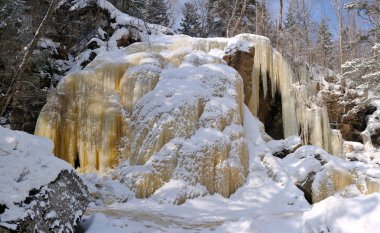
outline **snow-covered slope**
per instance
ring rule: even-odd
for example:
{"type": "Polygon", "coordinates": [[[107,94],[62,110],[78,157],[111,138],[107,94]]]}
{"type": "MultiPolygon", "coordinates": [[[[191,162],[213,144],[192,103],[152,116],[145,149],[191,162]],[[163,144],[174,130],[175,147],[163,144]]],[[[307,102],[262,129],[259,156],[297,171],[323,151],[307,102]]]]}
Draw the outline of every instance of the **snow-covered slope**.
{"type": "MultiPolygon", "coordinates": [[[[106,178],[96,178],[96,174],[83,176],[89,186],[96,200],[89,209],[85,218],[82,222],[82,227],[89,233],[106,232],[189,232],[215,232],[220,233],[235,232],[248,233],[252,232],[267,233],[279,232],[294,233],[319,232],[324,231],[333,233],[352,232],[363,232],[376,233],[379,227],[377,219],[380,212],[379,194],[374,194],[363,197],[352,198],[331,197],[311,206],[305,200],[302,192],[293,185],[294,174],[288,172],[289,167],[283,169],[283,163],[271,155],[271,150],[262,139],[263,129],[260,122],[245,107],[244,112],[244,125],[245,135],[249,151],[249,172],[245,184],[227,199],[217,194],[194,198],[179,206],[166,203],[159,202],[154,195],[147,199],[136,199],[130,191],[106,178]]],[[[308,162],[293,168],[291,172],[312,170],[308,162]]],[[[309,148],[305,147],[303,151],[305,156],[315,153],[316,147],[309,148]]],[[[333,158],[325,152],[324,157],[333,158]]],[[[289,162],[289,166],[293,164],[289,162]]]]}

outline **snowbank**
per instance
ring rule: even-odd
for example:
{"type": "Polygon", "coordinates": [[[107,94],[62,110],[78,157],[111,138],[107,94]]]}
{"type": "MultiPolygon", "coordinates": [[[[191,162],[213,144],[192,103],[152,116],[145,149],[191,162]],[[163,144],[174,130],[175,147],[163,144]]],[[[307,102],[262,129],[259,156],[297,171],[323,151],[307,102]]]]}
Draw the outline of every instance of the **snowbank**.
{"type": "Polygon", "coordinates": [[[326,232],[335,233],[359,233],[357,232],[375,233],[379,232],[380,226],[379,215],[380,217],[380,194],[374,194],[366,196],[347,199],[335,197],[330,197],[321,202],[315,204],[311,210],[304,213],[302,223],[302,233],[326,232]]]}

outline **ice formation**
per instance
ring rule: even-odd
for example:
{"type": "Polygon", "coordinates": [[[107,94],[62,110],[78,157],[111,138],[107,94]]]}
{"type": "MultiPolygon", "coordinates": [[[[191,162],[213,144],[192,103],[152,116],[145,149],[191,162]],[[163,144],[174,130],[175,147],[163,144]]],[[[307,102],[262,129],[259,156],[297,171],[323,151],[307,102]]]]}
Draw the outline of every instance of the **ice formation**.
{"type": "Polygon", "coordinates": [[[166,192],[171,192],[170,182],[178,182],[190,191],[186,193],[178,193],[177,201],[181,202],[188,197],[217,192],[227,197],[244,183],[247,172],[247,150],[244,140],[244,131],[242,127],[244,98],[243,81],[237,71],[229,67],[222,58],[225,47],[243,45],[239,48],[250,51],[249,46],[255,46],[255,52],[252,76],[252,94],[247,104],[252,114],[257,115],[259,103],[260,82],[264,96],[280,92],[282,101],[282,112],[285,137],[301,134],[304,143],[318,145],[329,151],[339,151],[331,143],[341,144],[339,135],[330,130],[326,108],[311,101],[311,96],[316,93],[314,82],[301,70],[296,75],[283,57],[271,47],[269,39],[251,34],[243,34],[230,39],[224,38],[210,38],[206,39],[181,36],[152,37],[150,42],[135,43],[121,51],[100,54],[83,70],[71,74],[61,81],[56,90],[49,98],[38,119],[35,134],[50,138],[55,144],[54,153],[84,172],[100,171],[104,172],[121,164],[115,175],[135,191],[137,197],[148,197],[168,181],[166,192]]]}
{"type": "Polygon", "coordinates": [[[299,148],[293,153],[288,155],[283,159],[279,161],[281,165],[294,182],[303,188],[311,197],[313,203],[319,202],[331,196],[338,195],[345,197],[357,196],[363,194],[370,194],[376,192],[380,192],[380,174],[377,165],[366,164],[359,162],[353,162],[331,155],[319,147],[307,145],[299,148]],[[306,186],[310,181],[309,187],[306,186]]]}

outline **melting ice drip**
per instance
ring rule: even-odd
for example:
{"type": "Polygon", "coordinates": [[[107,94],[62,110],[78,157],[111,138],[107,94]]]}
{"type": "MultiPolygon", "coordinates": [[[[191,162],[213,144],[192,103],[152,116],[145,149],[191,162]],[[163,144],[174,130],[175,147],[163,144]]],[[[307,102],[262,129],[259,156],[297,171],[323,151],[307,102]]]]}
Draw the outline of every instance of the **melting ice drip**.
{"type": "Polygon", "coordinates": [[[333,151],[334,135],[330,129],[326,109],[308,101],[317,91],[312,82],[304,74],[297,79],[289,65],[278,52],[274,51],[267,38],[245,34],[231,39],[221,38],[204,39],[181,36],[174,36],[164,43],[136,43],[126,48],[121,55],[100,55],[82,71],[69,75],[59,83],[56,93],[50,96],[39,117],[36,128],[36,135],[48,137],[55,142],[54,154],[58,156],[85,172],[98,171],[102,172],[119,165],[114,176],[135,191],[137,197],[148,197],[159,189],[163,192],[176,193],[174,202],[181,203],[187,198],[215,192],[227,197],[243,184],[248,172],[248,153],[244,138],[243,123],[243,81],[234,69],[227,66],[222,58],[214,55],[223,55],[223,50],[232,43],[247,41],[255,46],[254,66],[251,77],[252,91],[248,104],[250,110],[255,116],[259,110],[260,81],[263,85],[264,96],[268,95],[268,83],[270,84],[272,97],[278,92],[281,96],[284,136],[297,135],[300,131],[306,144],[310,143],[321,146],[329,151],[333,151]]]}

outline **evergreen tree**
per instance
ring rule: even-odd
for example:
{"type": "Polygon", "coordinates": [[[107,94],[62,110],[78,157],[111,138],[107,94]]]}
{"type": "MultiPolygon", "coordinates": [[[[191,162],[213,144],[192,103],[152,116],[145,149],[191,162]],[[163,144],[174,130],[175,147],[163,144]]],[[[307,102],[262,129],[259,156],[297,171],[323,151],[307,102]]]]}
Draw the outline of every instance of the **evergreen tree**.
{"type": "Polygon", "coordinates": [[[317,50],[318,48],[318,57],[320,61],[320,64],[326,67],[328,63],[329,68],[331,68],[331,58],[333,46],[332,34],[329,30],[326,18],[323,18],[319,26],[318,31],[317,50]]]}
{"type": "Polygon", "coordinates": [[[194,37],[198,37],[202,36],[201,22],[199,21],[200,17],[197,11],[195,4],[191,3],[185,3],[185,5],[183,9],[182,8],[182,12],[184,16],[181,23],[180,22],[181,29],[179,29],[180,32],[187,35],[194,37]]]}
{"type": "Polygon", "coordinates": [[[209,15],[208,19],[209,31],[210,36],[228,36],[230,37],[243,32],[249,33],[253,33],[255,30],[255,0],[236,0],[232,1],[228,0],[208,0],[209,15]]]}
{"type": "Polygon", "coordinates": [[[296,1],[292,0],[290,0],[289,2],[289,6],[286,15],[285,14],[284,28],[287,29],[294,27],[296,24],[296,19],[295,10],[297,7],[296,1]]]}
{"type": "Polygon", "coordinates": [[[258,9],[257,14],[258,14],[256,26],[257,28],[257,33],[258,35],[262,35],[268,37],[272,42],[276,41],[276,29],[271,18],[269,10],[268,11],[266,0],[262,0],[261,2],[257,2],[257,6],[256,6],[258,9]]]}
{"type": "Polygon", "coordinates": [[[141,10],[144,16],[145,20],[149,22],[150,23],[157,24],[165,26],[169,26],[169,4],[167,0],[147,0],[144,6],[141,10]]]}

